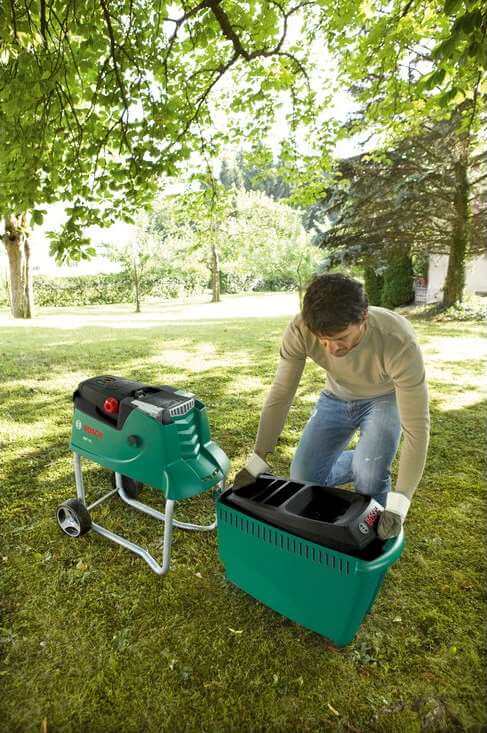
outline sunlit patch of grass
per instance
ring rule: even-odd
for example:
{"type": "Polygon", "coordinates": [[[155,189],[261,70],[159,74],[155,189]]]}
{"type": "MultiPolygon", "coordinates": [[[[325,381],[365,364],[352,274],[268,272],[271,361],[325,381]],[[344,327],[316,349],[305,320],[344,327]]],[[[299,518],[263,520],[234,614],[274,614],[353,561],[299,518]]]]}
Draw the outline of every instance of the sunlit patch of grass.
{"type": "Polygon", "coordinates": [[[429,361],[454,361],[458,363],[487,356],[487,338],[482,338],[482,328],[479,326],[479,334],[476,338],[470,337],[462,337],[460,343],[457,337],[446,336],[433,338],[425,349],[425,353],[429,356],[429,361]]]}

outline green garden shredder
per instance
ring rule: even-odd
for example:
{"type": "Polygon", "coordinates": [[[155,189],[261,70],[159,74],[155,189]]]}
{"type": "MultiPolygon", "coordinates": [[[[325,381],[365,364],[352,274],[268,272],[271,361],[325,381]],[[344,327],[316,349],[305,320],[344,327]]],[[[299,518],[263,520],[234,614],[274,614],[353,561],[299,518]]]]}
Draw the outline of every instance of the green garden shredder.
{"type": "Polygon", "coordinates": [[[162,576],[169,570],[173,526],[186,530],[210,531],[216,528],[216,521],[208,525],[198,525],[176,520],[173,516],[175,502],[193,497],[207,491],[223,489],[229,466],[228,457],[211,438],[206,408],[193,394],[167,386],[153,386],[112,376],[98,376],[81,382],[73,395],[74,407],[71,443],[73,453],[77,498],[69,499],[59,506],[57,513],[58,524],[64,533],[72,537],[79,537],[91,530],[141,556],[154,572],[162,576]],[[160,564],[145,548],[91,521],[90,511],[115,493],[133,508],[164,522],[163,556],[160,564]],[[87,506],[81,464],[81,456],[114,472],[114,485],[111,491],[87,506]],[[164,514],[137,499],[137,488],[143,483],[162,493],[166,498],[164,514]]]}

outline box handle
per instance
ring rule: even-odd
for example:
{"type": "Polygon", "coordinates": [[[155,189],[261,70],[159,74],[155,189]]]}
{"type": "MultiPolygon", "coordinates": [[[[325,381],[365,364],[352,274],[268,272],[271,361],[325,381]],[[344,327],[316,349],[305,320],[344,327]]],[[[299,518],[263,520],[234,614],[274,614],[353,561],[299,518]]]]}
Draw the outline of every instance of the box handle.
{"type": "Polygon", "coordinates": [[[385,552],[377,558],[369,562],[361,562],[357,568],[357,572],[365,573],[374,572],[386,568],[397,560],[402,553],[404,540],[404,531],[402,528],[400,534],[395,538],[391,538],[392,543],[385,552]]]}

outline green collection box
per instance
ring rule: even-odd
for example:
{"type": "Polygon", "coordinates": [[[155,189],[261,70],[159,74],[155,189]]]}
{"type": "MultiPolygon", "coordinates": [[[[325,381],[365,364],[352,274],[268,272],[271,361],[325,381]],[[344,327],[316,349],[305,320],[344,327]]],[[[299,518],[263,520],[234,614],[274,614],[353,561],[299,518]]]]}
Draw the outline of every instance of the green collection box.
{"type": "Polygon", "coordinates": [[[341,648],[353,640],[364,618],[371,608],[389,567],[400,557],[404,544],[403,533],[385,543],[381,554],[370,561],[331,549],[278,528],[225,504],[223,494],[217,502],[218,536],[219,555],[225,569],[227,579],[244,591],[284,616],[324,636],[341,648]]]}

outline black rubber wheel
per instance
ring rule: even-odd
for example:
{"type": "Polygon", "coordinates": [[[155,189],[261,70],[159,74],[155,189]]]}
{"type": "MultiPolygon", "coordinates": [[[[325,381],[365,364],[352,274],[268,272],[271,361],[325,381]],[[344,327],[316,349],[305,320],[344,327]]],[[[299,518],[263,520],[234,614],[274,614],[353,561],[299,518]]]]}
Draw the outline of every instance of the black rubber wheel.
{"type": "MultiPolygon", "coordinates": [[[[133,499],[137,499],[141,489],[143,485],[142,482],[137,481],[127,476],[122,475],[122,485],[125,491],[129,497],[133,499]]],[[[116,488],[115,473],[112,473],[112,484],[113,488],[116,488]]]]}
{"type": "Polygon", "coordinates": [[[78,498],[65,501],[57,508],[57,521],[59,526],[64,533],[71,537],[77,538],[82,536],[91,529],[91,517],[86,507],[78,498]]]}

